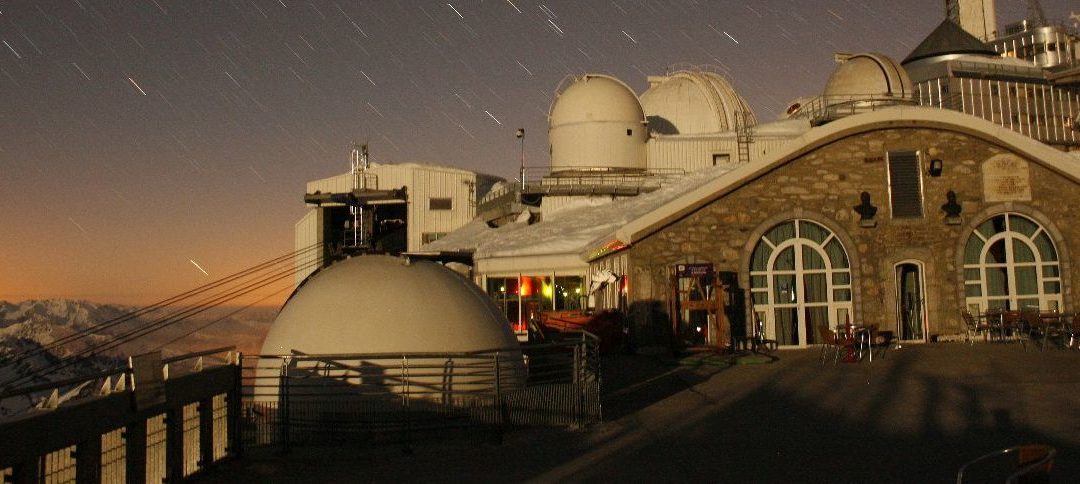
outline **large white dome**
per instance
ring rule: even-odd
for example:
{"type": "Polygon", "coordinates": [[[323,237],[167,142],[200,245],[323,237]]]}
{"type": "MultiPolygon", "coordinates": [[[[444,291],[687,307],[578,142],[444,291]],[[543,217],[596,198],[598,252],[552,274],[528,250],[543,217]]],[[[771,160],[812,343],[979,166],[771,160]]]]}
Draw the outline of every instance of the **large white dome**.
{"type": "Polygon", "coordinates": [[[912,94],[912,83],[905,69],[894,60],[882,54],[872,53],[862,53],[850,56],[837,67],[828,80],[823,94],[827,97],[846,98],[871,98],[880,99],[884,97],[901,98],[910,98],[912,94]]]}
{"type": "Polygon", "coordinates": [[[549,135],[552,172],[572,170],[622,169],[643,170],[646,166],[646,118],[637,97],[629,87],[617,79],[605,75],[587,74],[575,80],[558,93],[552,104],[549,115],[549,135]]]}
{"type": "Polygon", "coordinates": [[[695,68],[677,71],[667,75],[649,78],[650,88],[641,95],[641,103],[648,119],[650,132],[664,135],[683,134],[687,135],[716,133],[735,130],[740,116],[744,116],[743,122],[750,126],[756,124],[756,119],[749,105],[721,75],[695,68]]]}
{"type": "Polygon", "coordinates": [[[338,262],[312,275],[285,304],[275,320],[263,344],[262,355],[287,355],[294,351],[310,354],[447,352],[462,352],[502,348],[515,348],[519,345],[504,315],[478,287],[458,274],[438,264],[380,255],[363,255],[338,262]]]}

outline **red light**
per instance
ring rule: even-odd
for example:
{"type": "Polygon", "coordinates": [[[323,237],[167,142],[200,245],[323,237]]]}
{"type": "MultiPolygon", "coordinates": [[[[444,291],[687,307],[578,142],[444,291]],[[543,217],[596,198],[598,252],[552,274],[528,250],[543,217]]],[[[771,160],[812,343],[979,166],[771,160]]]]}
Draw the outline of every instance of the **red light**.
{"type": "Polygon", "coordinates": [[[527,277],[521,277],[519,284],[519,293],[521,297],[527,297],[532,295],[533,291],[533,283],[531,278],[527,277]]]}

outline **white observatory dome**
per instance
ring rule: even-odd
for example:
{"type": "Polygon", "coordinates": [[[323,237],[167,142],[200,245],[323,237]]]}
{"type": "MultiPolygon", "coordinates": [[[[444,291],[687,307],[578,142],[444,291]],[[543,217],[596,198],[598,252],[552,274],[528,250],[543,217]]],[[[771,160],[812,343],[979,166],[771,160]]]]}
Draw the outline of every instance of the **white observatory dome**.
{"type": "Polygon", "coordinates": [[[649,77],[650,88],[641,95],[641,104],[647,116],[650,132],[664,135],[717,133],[736,130],[737,116],[743,116],[747,125],[756,125],[756,119],[748,104],[723,77],[718,74],[694,68],[674,72],[668,75],[649,77]]]}
{"type": "Polygon", "coordinates": [[[449,269],[429,261],[408,262],[401,258],[379,255],[363,255],[338,262],[312,275],[286,303],[273,323],[262,347],[263,355],[289,355],[293,350],[309,354],[446,352],[461,352],[503,348],[517,348],[518,344],[504,315],[476,285],[449,269]]]}
{"type": "Polygon", "coordinates": [[[882,54],[874,53],[859,53],[851,56],[839,64],[828,80],[823,94],[827,97],[845,98],[849,100],[853,98],[871,98],[878,99],[886,97],[901,98],[910,98],[912,94],[912,83],[905,69],[892,59],[882,54]]]}
{"type": "Polygon", "coordinates": [[[551,171],[606,170],[644,170],[646,166],[646,118],[637,97],[626,84],[610,76],[594,74],[587,74],[575,80],[557,94],[549,113],[549,130],[551,171]]]}

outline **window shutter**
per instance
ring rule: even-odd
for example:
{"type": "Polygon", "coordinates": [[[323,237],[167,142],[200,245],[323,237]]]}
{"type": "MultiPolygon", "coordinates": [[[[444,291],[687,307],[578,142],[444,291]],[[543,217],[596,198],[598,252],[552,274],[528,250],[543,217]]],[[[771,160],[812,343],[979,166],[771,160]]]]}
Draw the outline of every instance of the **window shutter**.
{"type": "Polygon", "coordinates": [[[922,218],[923,212],[921,173],[919,165],[918,153],[914,151],[888,152],[889,176],[892,214],[892,218],[922,218]]]}

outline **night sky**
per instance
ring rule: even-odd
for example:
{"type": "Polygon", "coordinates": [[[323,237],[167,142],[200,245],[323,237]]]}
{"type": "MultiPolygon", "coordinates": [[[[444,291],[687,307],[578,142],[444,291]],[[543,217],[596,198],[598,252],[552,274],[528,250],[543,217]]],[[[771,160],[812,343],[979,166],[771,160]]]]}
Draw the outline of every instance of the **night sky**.
{"type": "MultiPolygon", "coordinates": [[[[594,72],[612,74],[643,92],[646,74],[659,74],[676,63],[713,64],[751,104],[760,120],[771,120],[795,97],[819,94],[831,69],[833,52],[879,51],[902,60],[943,18],[942,0],[805,1],[637,0],[459,0],[452,3],[404,0],[0,0],[0,299],[63,297],[141,304],[172,295],[293,249],[293,225],[303,213],[304,182],[347,171],[350,145],[367,141],[375,162],[431,162],[513,178],[520,160],[515,129],[525,127],[528,165],[546,165],[546,116],[555,88],[567,75],[594,72]]],[[[1026,10],[1019,0],[998,0],[999,25],[1020,18],[1026,10]]],[[[1042,0],[1049,18],[1067,20],[1070,6],[1066,0],[1042,0]]]]}

